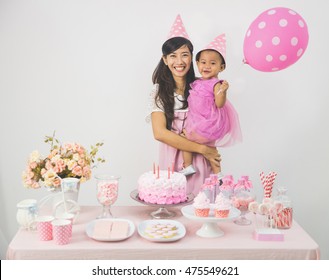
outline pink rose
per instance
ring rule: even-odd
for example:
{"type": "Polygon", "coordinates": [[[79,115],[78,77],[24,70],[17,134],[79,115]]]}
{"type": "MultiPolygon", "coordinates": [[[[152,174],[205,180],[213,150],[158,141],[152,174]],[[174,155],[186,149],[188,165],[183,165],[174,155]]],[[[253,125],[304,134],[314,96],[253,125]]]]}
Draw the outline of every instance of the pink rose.
{"type": "Polygon", "coordinates": [[[57,187],[61,185],[61,180],[60,179],[56,177],[55,179],[54,177],[53,184],[56,188],[57,187]]]}
{"type": "Polygon", "coordinates": [[[53,167],[51,162],[49,161],[47,161],[45,165],[45,167],[47,170],[51,170],[53,167]]]}
{"type": "Polygon", "coordinates": [[[33,182],[32,187],[32,188],[36,189],[41,187],[40,186],[38,182],[33,182]]]}
{"type": "Polygon", "coordinates": [[[30,168],[33,169],[37,167],[37,163],[35,162],[31,162],[29,165],[30,168]]]}
{"type": "Polygon", "coordinates": [[[83,176],[87,178],[88,180],[91,176],[91,170],[89,166],[84,166],[83,169],[83,176]]]}
{"type": "Polygon", "coordinates": [[[79,166],[77,166],[73,168],[72,173],[76,175],[77,176],[82,176],[82,168],[79,166]]]}
{"type": "Polygon", "coordinates": [[[84,167],[86,164],[85,160],[80,158],[78,161],[78,164],[82,167],[84,167]]]}

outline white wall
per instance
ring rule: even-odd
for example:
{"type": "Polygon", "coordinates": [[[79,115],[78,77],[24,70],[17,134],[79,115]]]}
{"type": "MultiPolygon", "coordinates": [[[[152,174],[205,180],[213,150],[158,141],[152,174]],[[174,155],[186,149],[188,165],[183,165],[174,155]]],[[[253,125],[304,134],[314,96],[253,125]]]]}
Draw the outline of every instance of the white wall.
{"type": "MultiPolygon", "coordinates": [[[[329,22],[325,7],[325,1],[319,1],[315,6],[312,1],[210,0],[205,1],[187,0],[141,0],[137,1],[83,0],[51,1],[39,0],[0,0],[0,7],[0,168],[1,258],[5,257],[6,247],[18,229],[15,218],[17,201],[27,198],[41,198],[48,193],[44,189],[26,190],[21,183],[21,174],[29,154],[35,148],[46,154],[49,148],[43,141],[44,135],[50,135],[55,129],[61,141],[77,141],[86,146],[101,141],[106,142],[101,152],[108,161],[97,170],[122,175],[119,205],[136,205],[128,194],[134,189],[139,174],[151,168],[157,157],[157,144],[153,139],[150,125],[144,122],[151,85],[151,75],[161,55],[161,47],[177,14],[180,13],[196,49],[201,48],[221,32],[226,32],[228,40],[228,67],[223,76],[230,81],[231,87],[229,96],[239,113],[244,136],[242,144],[221,151],[224,171],[238,177],[243,174],[248,174],[254,182],[256,191],[261,197],[261,189],[258,175],[260,171],[268,172],[272,170],[278,172],[277,185],[286,185],[294,202],[295,218],[320,246],[322,259],[329,259],[329,234],[327,201],[329,194],[327,171],[329,164],[328,126],[325,122],[329,119],[327,78],[329,57],[329,41],[326,35],[329,22]],[[310,38],[306,53],[299,61],[285,70],[274,73],[259,72],[246,65],[242,65],[244,35],[251,22],[263,11],[278,6],[292,8],[302,15],[308,25],[310,38]]],[[[80,204],[98,205],[95,198],[95,183],[93,179],[83,185],[80,194],[80,204]]]]}

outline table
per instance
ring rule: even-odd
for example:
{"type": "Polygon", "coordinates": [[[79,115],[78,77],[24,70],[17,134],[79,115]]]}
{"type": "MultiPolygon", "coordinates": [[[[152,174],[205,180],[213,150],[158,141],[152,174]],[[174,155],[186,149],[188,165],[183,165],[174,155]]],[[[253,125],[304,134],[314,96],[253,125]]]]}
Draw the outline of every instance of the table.
{"type": "Polygon", "coordinates": [[[220,222],[220,228],[225,232],[224,236],[215,238],[205,238],[195,235],[203,223],[191,220],[181,215],[180,206],[169,209],[177,213],[174,219],[182,223],[186,228],[186,234],[184,238],[174,242],[158,243],[149,241],[141,237],[137,231],[138,224],[144,220],[152,219],[149,214],[157,208],[144,206],[112,206],[112,212],[116,217],[128,219],[134,222],[136,230],[130,238],[119,242],[100,242],[89,238],[86,234],[85,229],[87,224],[98,216],[102,209],[98,206],[82,206],[80,215],[73,227],[73,235],[70,243],[66,245],[57,245],[50,241],[39,241],[36,232],[19,229],[8,247],[7,254],[7,259],[76,259],[80,260],[93,259],[137,260],[142,259],[146,260],[167,259],[220,259],[229,260],[236,259],[240,260],[247,259],[259,260],[264,259],[293,259],[297,260],[304,259],[320,259],[320,251],[318,245],[303,229],[295,220],[291,229],[283,231],[285,241],[257,241],[252,238],[254,225],[242,226],[237,225],[230,221],[220,222]]]}

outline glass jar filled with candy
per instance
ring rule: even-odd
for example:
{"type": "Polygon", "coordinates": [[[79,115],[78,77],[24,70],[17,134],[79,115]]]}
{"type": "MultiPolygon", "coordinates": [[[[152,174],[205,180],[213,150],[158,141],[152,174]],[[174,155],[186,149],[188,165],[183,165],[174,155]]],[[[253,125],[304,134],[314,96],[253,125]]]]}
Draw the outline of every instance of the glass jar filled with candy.
{"type": "Polygon", "coordinates": [[[287,229],[291,228],[293,219],[293,211],[292,202],[290,198],[288,197],[287,192],[287,188],[285,187],[279,187],[277,196],[274,199],[274,204],[276,209],[276,213],[275,224],[278,229],[287,229]]]}
{"type": "Polygon", "coordinates": [[[232,197],[232,202],[233,206],[240,210],[241,214],[238,219],[237,219],[233,222],[239,225],[248,225],[252,223],[251,220],[247,219],[245,215],[249,212],[249,204],[257,199],[255,195],[252,191],[252,185],[248,184],[245,178],[240,178],[234,188],[234,193],[232,197]]]}

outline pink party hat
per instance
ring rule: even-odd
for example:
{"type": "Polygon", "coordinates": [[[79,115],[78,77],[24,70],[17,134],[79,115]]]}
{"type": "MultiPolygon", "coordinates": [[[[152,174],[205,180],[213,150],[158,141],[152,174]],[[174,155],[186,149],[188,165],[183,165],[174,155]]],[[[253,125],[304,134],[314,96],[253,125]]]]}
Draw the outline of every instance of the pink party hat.
{"type": "Polygon", "coordinates": [[[216,51],[220,53],[223,57],[225,61],[226,57],[226,40],[225,33],[223,33],[215,38],[211,43],[206,46],[203,50],[211,49],[216,51]]]}
{"type": "Polygon", "coordinates": [[[183,37],[189,40],[189,37],[187,33],[183,23],[180,15],[178,14],[172,27],[168,35],[168,39],[175,37],[183,37]]]}

